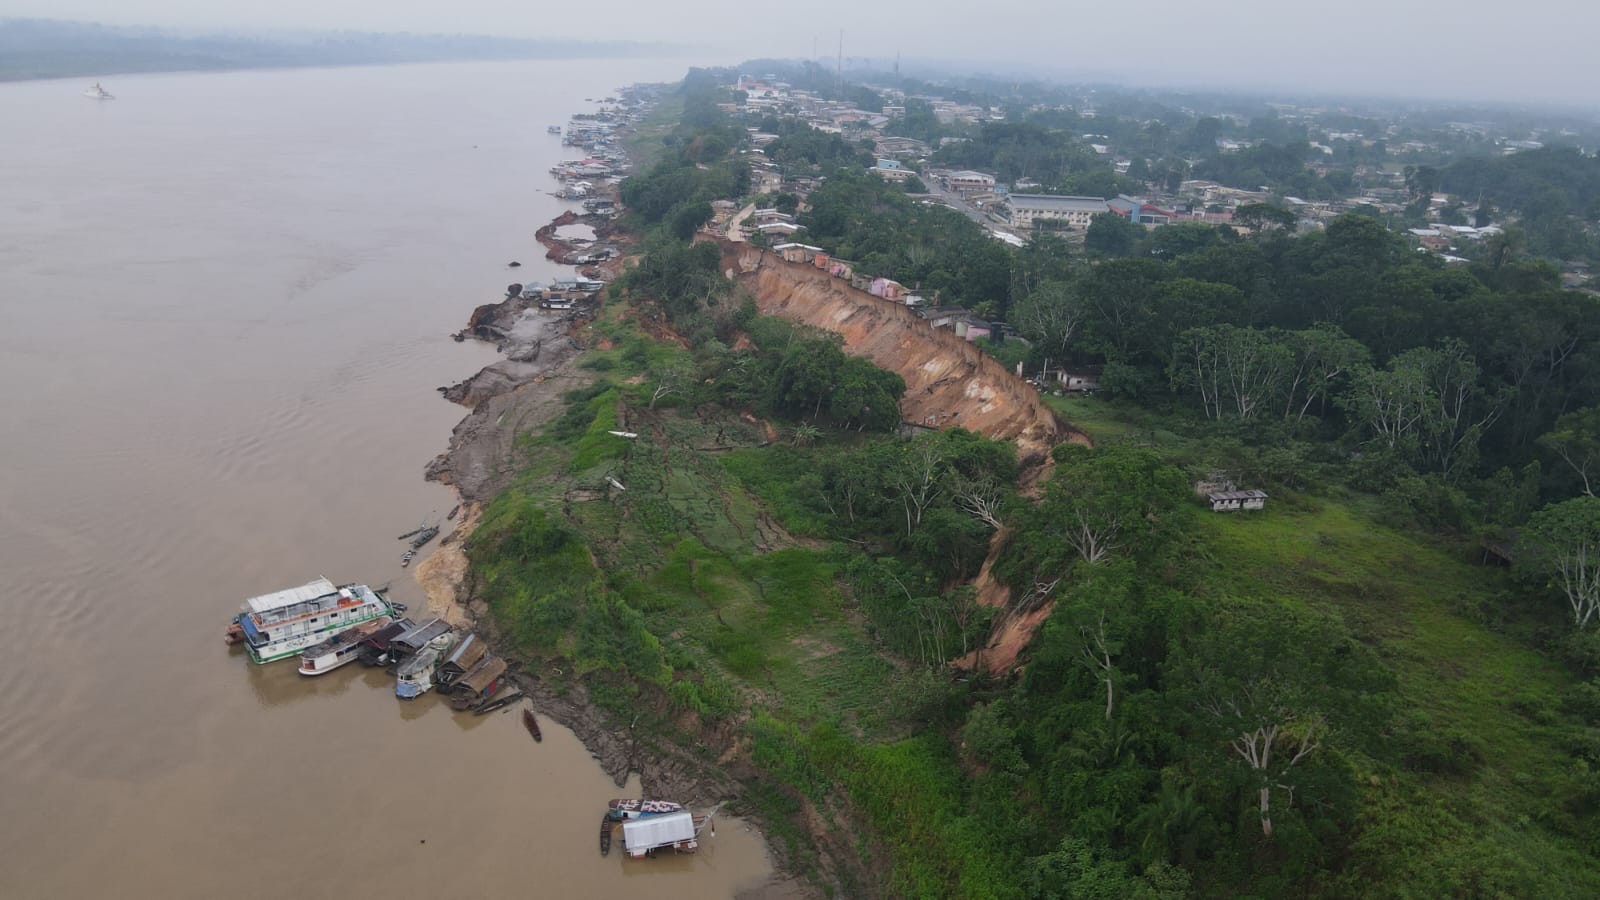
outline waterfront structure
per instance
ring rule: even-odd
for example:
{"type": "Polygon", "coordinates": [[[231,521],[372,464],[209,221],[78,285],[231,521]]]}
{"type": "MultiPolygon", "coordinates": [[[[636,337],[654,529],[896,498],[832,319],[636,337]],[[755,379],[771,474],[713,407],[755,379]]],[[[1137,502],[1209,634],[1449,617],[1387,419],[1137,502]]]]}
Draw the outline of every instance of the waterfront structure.
{"type": "Polygon", "coordinates": [[[347,629],[391,613],[389,605],[367,585],[354,584],[336,587],[325,577],[300,586],[248,599],[228,627],[226,637],[228,643],[243,643],[253,662],[260,664],[290,657],[347,629]]]}

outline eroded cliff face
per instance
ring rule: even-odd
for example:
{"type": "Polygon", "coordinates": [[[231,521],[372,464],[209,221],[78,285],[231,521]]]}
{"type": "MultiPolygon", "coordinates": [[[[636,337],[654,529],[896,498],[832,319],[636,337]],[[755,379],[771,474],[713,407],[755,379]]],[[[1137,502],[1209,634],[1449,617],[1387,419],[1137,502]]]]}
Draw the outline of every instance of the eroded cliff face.
{"type": "Polygon", "coordinates": [[[1043,403],[1034,387],[951,331],[934,328],[903,305],[877,298],[813,266],[785,261],[777,255],[745,244],[721,242],[724,272],[751,290],[761,312],[842,334],[846,352],[868,359],[876,365],[900,375],[907,385],[900,411],[905,422],[942,428],[961,427],[1000,440],[1014,441],[1024,470],[1037,470],[1047,462],[1050,449],[1064,440],[1089,445],[1087,436],[1061,419],[1043,403]]]}
{"type": "MultiPolygon", "coordinates": [[[[905,422],[942,428],[960,427],[1017,444],[1023,490],[1029,493],[1050,466],[1050,450],[1062,441],[1090,445],[1090,439],[1044,404],[1035,388],[953,332],[935,328],[902,305],[877,298],[813,266],[788,262],[773,254],[748,245],[721,241],[724,272],[750,290],[761,312],[835,332],[844,337],[846,351],[902,376],[907,387],[900,409],[905,422]]],[[[954,662],[957,667],[1003,675],[1018,666],[1018,657],[1054,606],[1051,602],[1026,610],[1012,609],[1010,589],[992,576],[991,570],[1009,536],[1004,528],[994,535],[988,559],[975,581],[979,602],[1000,610],[984,648],[954,662]]]]}

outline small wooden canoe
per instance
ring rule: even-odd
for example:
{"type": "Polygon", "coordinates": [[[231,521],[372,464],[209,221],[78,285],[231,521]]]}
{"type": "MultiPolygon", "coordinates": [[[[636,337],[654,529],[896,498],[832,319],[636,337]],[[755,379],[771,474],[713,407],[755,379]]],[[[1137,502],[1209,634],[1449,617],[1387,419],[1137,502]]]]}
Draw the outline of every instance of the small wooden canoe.
{"type": "Polygon", "coordinates": [[[523,722],[528,731],[536,742],[542,742],[542,734],[536,718],[531,709],[524,709],[523,714],[523,722]]]}
{"type": "Polygon", "coordinates": [[[601,856],[608,856],[611,845],[613,836],[613,824],[608,815],[603,815],[600,822],[599,837],[599,847],[601,856]]]}

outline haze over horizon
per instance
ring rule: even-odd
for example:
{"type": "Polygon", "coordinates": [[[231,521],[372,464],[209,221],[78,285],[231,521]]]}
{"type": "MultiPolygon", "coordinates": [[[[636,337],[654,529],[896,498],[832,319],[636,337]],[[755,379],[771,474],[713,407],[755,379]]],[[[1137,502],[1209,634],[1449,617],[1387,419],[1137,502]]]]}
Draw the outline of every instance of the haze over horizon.
{"type": "Polygon", "coordinates": [[[1349,0],[1336,13],[1313,9],[1291,10],[1272,0],[1235,0],[1222,9],[1173,0],[1150,0],[1134,10],[1070,1],[1047,9],[1026,0],[997,0],[980,5],[886,1],[871,5],[817,0],[799,8],[767,8],[726,0],[699,0],[688,7],[645,0],[614,0],[600,10],[566,18],[560,9],[532,9],[516,0],[461,0],[446,7],[414,0],[284,0],[248,9],[223,7],[211,0],[9,0],[5,15],[192,30],[341,30],[467,34],[528,38],[660,42],[690,45],[719,63],[758,57],[833,58],[843,29],[845,57],[951,63],[973,68],[1140,85],[1369,95],[1594,107],[1588,84],[1600,77],[1600,59],[1586,51],[1589,36],[1600,31],[1600,7],[1528,0],[1507,18],[1503,4],[1466,0],[1447,6],[1349,0]]]}

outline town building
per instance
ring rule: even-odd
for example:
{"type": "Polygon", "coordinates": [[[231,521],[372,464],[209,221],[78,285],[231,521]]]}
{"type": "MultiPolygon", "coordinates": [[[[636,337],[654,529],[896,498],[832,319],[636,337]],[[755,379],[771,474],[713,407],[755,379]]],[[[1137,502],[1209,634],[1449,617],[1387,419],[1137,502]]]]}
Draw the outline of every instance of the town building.
{"type": "Polygon", "coordinates": [[[944,182],[948,190],[963,196],[990,193],[994,191],[996,183],[993,176],[980,172],[969,170],[948,173],[944,178],[944,182]]]}
{"type": "Polygon", "coordinates": [[[897,159],[885,158],[879,158],[875,166],[868,170],[887,180],[895,182],[905,182],[915,175],[915,172],[902,166],[897,159]]]}
{"type": "Polygon", "coordinates": [[[1011,211],[1010,223],[1013,227],[1021,229],[1034,228],[1039,222],[1058,223],[1068,229],[1087,229],[1094,215],[1106,212],[1111,208],[1102,198],[1036,194],[1013,194],[1008,197],[1007,203],[1011,211]]]}
{"type": "Polygon", "coordinates": [[[1134,223],[1149,226],[1157,226],[1169,224],[1177,217],[1175,213],[1132,197],[1120,196],[1112,200],[1106,202],[1107,210],[1113,212],[1134,223]]]}
{"type": "Polygon", "coordinates": [[[811,261],[816,255],[825,253],[822,248],[793,242],[774,245],[771,249],[786,261],[796,263],[805,263],[811,261]]]}

